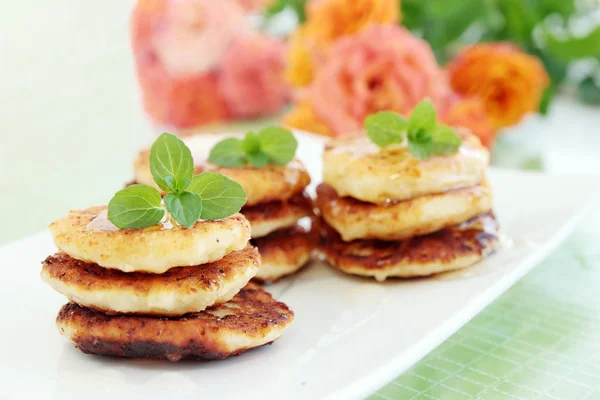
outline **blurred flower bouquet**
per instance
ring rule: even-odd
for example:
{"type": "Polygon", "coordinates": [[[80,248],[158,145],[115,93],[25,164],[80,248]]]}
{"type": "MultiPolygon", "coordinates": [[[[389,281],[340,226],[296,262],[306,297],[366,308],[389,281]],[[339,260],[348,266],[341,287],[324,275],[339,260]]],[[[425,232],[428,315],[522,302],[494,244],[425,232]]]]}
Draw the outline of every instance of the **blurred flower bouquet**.
{"type": "MultiPolygon", "coordinates": [[[[579,97],[590,102],[600,102],[600,91],[595,83],[594,73],[598,74],[600,54],[600,29],[597,25],[584,36],[575,37],[565,33],[568,20],[587,12],[585,4],[577,11],[573,0],[468,0],[457,2],[441,0],[364,0],[309,0],[298,15],[302,23],[289,39],[286,79],[294,89],[294,105],[282,121],[289,126],[328,135],[346,135],[361,129],[365,115],[382,110],[393,110],[406,115],[424,96],[431,98],[445,123],[470,129],[490,148],[500,129],[517,124],[527,113],[546,110],[553,94],[564,79],[568,64],[574,60],[593,57],[596,66],[579,84],[579,97]],[[562,31],[555,26],[563,24],[562,31]]],[[[298,0],[280,0],[275,7],[299,9],[298,0]]]]}
{"type": "Polygon", "coordinates": [[[440,67],[430,44],[400,25],[400,3],[395,0],[314,0],[307,4],[306,20],[290,38],[286,78],[295,89],[296,104],[282,120],[289,126],[328,135],[347,135],[360,130],[366,115],[383,110],[391,110],[407,115],[422,98],[430,97],[445,123],[468,128],[490,147],[498,129],[517,123],[523,115],[537,109],[549,80],[541,62],[512,45],[501,43],[478,44],[464,48],[445,68],[440,67]]]}
{"type": "Polygon", "coordinates": [[[426,0],[138,0],[132,19],[132,42],[138,77],[146,110],[156,123],[178,129],[192,128],[206,123],[281,114],[289,102],[294,103],[281,120],[287,126],[327,135],[346,135],[360,130],[367,115],[382,110],[392,110],[405,115],[424,97],[431,98],[443,123],[468,128],[491,148],[499,131],[517,123],[528,113],[546,111],[554,93],[567,75],[567,67],[575,60],[591,60],[591,64],[575,84],[580,98],[591,103],[600,103],[600,90],[595,80],[600,76],[600,26],[588,24],[581,34],[580,16],[594,15],[591,1],[559,0],[426,0]],[[265,29],[278,20],[285,20],[288,27],[296,27],[285,41],[249,28],[248,13],[261,13],[265,29]]]}
{"type": "Polygon", "coordinates": [[[289,102],[290,90],[283,78],[285,67],[285,46],[283,42],[250,29],[247,18],[248,13],[264,8],[270,0],[138,0],[132,14],[131,37],[135,63],[145,109],[154,122],[177,130],[191,128],[212,122],[259,117],[277,113],[289,102]]]}

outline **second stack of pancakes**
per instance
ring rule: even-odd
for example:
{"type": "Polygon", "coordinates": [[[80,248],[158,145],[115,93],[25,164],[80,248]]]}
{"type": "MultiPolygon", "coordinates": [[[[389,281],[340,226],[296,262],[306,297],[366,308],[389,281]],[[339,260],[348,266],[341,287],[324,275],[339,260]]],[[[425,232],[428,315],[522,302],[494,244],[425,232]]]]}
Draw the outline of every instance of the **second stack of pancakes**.
{"type": "MultiPolygon", "coordinates": [[[[267,165],[261,168],[248,165],[241,167],[221,167],[208,162],[205,150],[209,148],[206,138],[200,135],[185,138],[186,145],[191,149],[195,163],[195,175],[207,171],[218,172],[238,182],[247,192],[247,202],[240,212],[249,220],[251,228],[251,243],[258,248],[261,256],[261,266],[253,280],[263,283],[274,282],[301,269],[309,260],[316,241],[310,227],[310,219],[313,215],[312,200],[304,190],[311,183],[310,176],[301,161],[296,158],[286,165],[282,166],[267,165]]],[[[150,173],[148,149],[138,155],[134,166],[136,183],[141,183],[156,186],[150,173]]],[[[218,136],[222,139],[228,136],[218,136]]]]}
{"type": "Polygon", "coordinates": [[[321,239],[319,250],[328,263],[346,273],[373,277],[381,281],[389,277],[418,277],[468,267],[485,258],[495,250],[498,244],[497,225],[492,210],[492,192],[487,182],[485,173],[489,162],[489,155],[476,136],[463,134],[463,142],[457,153],[446,156],[436,156],[424,161],[413,156],[405,145],[394,145],[381,149],[374,144],[365,135],[331,140],[326,146],[323,157],[324,181],[317,189],[317,204],[321,217],[319,230],[321,239]]]}

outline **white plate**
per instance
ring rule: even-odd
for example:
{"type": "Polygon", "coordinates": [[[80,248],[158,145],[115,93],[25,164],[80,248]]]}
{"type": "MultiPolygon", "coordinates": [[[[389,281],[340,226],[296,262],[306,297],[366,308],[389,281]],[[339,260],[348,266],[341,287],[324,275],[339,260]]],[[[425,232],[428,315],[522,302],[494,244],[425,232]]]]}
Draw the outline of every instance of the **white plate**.
{"type": "MultiPolygon", "coordinates": [[[[595,178],[571,176],[549,176],[502,170],[490,170],[490,176],[495,192],[495,208],[505,234],[514,239],[515,246],[504,248],[477,268],[484,274],[468,278],[449,280],[422,280],[377,282],[342,275],[317,262],[303,273],[269,288],[271,292],[295,311],[296,319],[292,327],[275,343],[234,358],[218,362],[187,362],[175,363],[104,358],[82,354],[57,333],[54,324],[55,315],[65,300],[39,280],[40,261],[55,250],[48,233],[44,232],[0,248],[3,284],[0,299],[4,307],[0,332],[0,399],[33,397],[63,399],[75,398],[146,399],[163,399],[167,396],[185,399],[245,398],[280,399],[361,398],[375,391],[425,355],[506,290],[552,251],[572,230],[593,196],[594,188],[598,187],[595,178]]],[[[302,135],[300,153],[317,181],[320,176],[320,141],[302,135]]]]}

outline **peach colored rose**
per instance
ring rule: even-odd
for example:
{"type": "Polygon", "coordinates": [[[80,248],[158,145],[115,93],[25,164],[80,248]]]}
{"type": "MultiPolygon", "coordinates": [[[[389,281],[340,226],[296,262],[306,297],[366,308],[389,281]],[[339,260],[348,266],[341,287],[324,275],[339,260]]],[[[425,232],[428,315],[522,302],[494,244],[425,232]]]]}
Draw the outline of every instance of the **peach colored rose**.
{"type": "Polygon", "coordinates": [[[139,52],[145,53],[152,52],[169,74],[178,77],[199,74],[214,69],[219,62],[225,50],[240,31],[245,29],[244,11],[236,0],[138,0],[132,15],[133,45],[136,58],[139,52]]]}
{"type": "Polygon", "coordinates": [[[315,78],[308,90],[308,98],[318,116],[329,126],[335,135],[349,134],[361,129],[365,117],[372,113],[382,110],[391,110],[407,115],[421,99],[428,97],[436,104],[449,92],[444,74],[440,69],[428,44],[400,26],[390,25],[387,26],[372,26],[355,35],[346,37],[334,44],[323,64],[318,66],[315,78]]]}
{"type": "Polygon", "coordinates": [[[467,48],[460,53],[447,67],[452,88],[459,94],[469,97],[476,97],[481,100],[490,119],[492,126],[496,129],[513,125],[520,121],[525,114],[537,110],[544,90],[549,85],[549,78],[542,64],[536,57],[526,54],[514,45],[506,43],[480,43],[467,48]]]}
{"type": "Polygon", "coordinates": [[[295,105],[287,114],[282,117],[281,123],[289,127],[323,135],[331,136],[331,131],[327,125],[317,116],[312,107],[311,104],[306,101],[301,101],[295,105]]]}
{"type": "Polygon", "coordinates": [[[219,83],[220,92],[232,113],[236,117],[248,118],[277,113],[288,103],[290,92],[284,80],[285,60],[285,47],[283,43],[276,39],[257,34],[252,34],[239,37],[228,49],[221,64],[221,75],[219,83]]]}

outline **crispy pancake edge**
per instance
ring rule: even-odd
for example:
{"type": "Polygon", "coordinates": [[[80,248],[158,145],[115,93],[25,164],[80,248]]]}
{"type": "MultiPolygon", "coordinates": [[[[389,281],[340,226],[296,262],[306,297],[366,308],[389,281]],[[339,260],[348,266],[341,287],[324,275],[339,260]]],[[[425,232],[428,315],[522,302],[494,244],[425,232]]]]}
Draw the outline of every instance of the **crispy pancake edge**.
{"type": "Polygon", "coordinates": [[[228,301],[256,274],[260,266],[260,256],[257,249],[249,245],[245,249],[229,254],[219,261],[198,266],[173,268],[162,274],[151,274],[139,272],[125,273],[121,271],[103,268],[97,265],[74,259],[65,253],[60,252],[48,257],[42,264],[41,276],[43,281],[75,303],[110,314],[121,313],[172,316],[201,311],[207,307],[228,301]]]}
{"type": "Polygon", "coordinates": [[[474,218],[458,227],[450,228],[428,235],[400,241],[358,240],[351,242],[342,241],[338,233],[321,220],[319,224],[320,239],[319,252],[331,266],[348,273],[367,276],[373,276],[380,280],[390,277],[410,277],[427,276],[437,273],[468,267],[492,254],[499,247],[500,241],[497,234],[498,225],[492,212],[474,218]]]}
{"type": "Polygon", "coordinates": [[[197,313],[177,318],[161,318],[130,316],[111,316],[71,303],[63,306],[57,317],[57,326],[61,334],[68,336],[83,353],[109,356],[163,359],[174,361],[185,359],[205,360],[220,359],[241,354],[251,349],[275,341],[294,319],[294,313],[284,304],[275,300],[266,292],[258,286],[250,283],[228,303],[197,313]]]}

